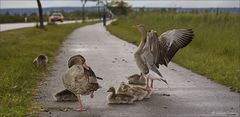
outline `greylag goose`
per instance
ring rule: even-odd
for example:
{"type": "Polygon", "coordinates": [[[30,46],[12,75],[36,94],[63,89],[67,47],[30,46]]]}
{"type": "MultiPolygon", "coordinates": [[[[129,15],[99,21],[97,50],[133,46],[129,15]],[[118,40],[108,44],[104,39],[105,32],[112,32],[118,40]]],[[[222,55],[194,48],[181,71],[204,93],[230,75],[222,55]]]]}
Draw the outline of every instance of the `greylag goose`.
{"type": "Polygon", "coordinates": [[[167,66],[168,64],[179,49],[184,47],[186,46],[192,41],[193,37],[193,31],[190,29],[175,29],[167,31],[162,34],[158,37],[157,32],[152,30],[147,32],[143,24],[138,24],[140,25],[135,25],[131,27],[136,28],[141,32],[142,38],[141,36],[141,41],[136,52],[134,54],[135,59],[138,67],[143,74],[147,81],[146,89],[149,89],[149,79],[151,79],[151,88],[153,88],[153,80],[157,80],[165,82],[167,85],[167,82],[162,76],[160,72],[158,71],[159,65],[163,65],[167,66]]]}
{"type": "Polygon", "coordinates": [[[91,74],[91,71],[89,71],[90,67],[88,67],[87,63],[86,65],[86,61],[84,57],[80,55],[76,55],[80,58],[75,61],[78,61],[73,64],[69,63],[71,62],[71,57],[68,64],[72,64],[71,65],[69,69],[68,69],[63,77],[63,83],[66,89],[70,91],[76,95],[80,104],[80,108],[76,110],[80,111],[84,111],[87,110],[83,108],[83,105],[81,100],[80,95],[89,95],[89,93],[91,98],[95,97],[94,96],[93,94],[97,89],[101,88],[99,84],[97,82],[97,78],[93,76],[95,75],[95,74],[92,76],[88,74],[91,74]]]}
{"type": "Polygon", "coordinates": [[[109,104],[132,104],[134,100],[134,97],[130,95],[124,94],[117,94],[114,87],[110,87],[107,92],[112,92],[109,94],[107,99],[109,104]]]}

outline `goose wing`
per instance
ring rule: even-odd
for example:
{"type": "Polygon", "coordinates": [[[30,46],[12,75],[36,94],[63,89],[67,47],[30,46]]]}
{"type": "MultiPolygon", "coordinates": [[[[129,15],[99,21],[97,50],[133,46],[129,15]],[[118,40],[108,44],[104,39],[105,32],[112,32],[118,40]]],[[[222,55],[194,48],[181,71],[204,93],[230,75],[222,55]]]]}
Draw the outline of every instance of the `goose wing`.
{"type": "MultiPolygon", "coordinates": [[[[161,77],[162,77],[161,73],[158,70],[159,66],[160,65],[158,64],[167,66],[168,64],[179,49],[184,47],[190,43],[192,41],[193,37],[193,31],[190,29],[175,29],[164,32],[162,35],[161,34],[158,38],[157,32],[152,30],[148,32],[147,33],[147,39],[143,49],[143,51],[141,55],[142,59],[144,60],[147,65],[149,69],[156,73],[161,77]]],[[[167,85],[167,82],[162,79],[160,80],[164,81],[167,85]]]]}
{"type": "Polygon", "coordinates": [[[192,41],[193,37],[193,31],[190,29],[174,29],[165,32],[158,37],[156,31],[153,31],[149,32],[148,37],[150,49],[150,51],[152,55],[152,64],[156,65],[157,68],[159,68],[159,64],[167,66],[168,64],[179,49],[184,47],[186,46],[192,41]]]}

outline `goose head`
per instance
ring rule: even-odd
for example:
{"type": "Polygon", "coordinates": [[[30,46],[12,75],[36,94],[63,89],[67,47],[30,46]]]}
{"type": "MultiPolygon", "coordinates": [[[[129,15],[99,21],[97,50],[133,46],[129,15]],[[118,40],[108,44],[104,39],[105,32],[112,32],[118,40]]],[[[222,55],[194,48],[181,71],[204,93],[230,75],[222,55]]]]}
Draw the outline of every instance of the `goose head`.
{"type": "Polygon", "coordinates": [[[87,64],[86,63],[86,59],[81,55],[76,55],[74,56],[73,56],[69,59],[68,64],[69,68],[72,66],[77,64],[78,65],[82,65],[84,68],[85,69],[89,70],[89,68],[87,64]]]}
{"type": "Polygon", "coordinates": [[[115,88],[114,87],[110,87],[107,91],[108,92],[115,92],[115,88]]]}
{"type": "Polygon", "coordinates": [[[46,60],[47,58],[47,56],[42,54],[41,53],[38,57],[38,59],[42,60],[46,60]]]}

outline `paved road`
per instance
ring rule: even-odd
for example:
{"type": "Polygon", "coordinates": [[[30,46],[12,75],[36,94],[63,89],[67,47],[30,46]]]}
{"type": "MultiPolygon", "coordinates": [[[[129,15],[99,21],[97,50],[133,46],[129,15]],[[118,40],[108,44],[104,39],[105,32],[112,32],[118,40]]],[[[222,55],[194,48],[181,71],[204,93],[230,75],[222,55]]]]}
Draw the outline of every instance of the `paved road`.
{"type": "MultiPolygon", "coordinates": [[[[10,30],[23,28],[32,27],[36,26],[36,23],[9,23],[5,24],[0,24],[0,32],[3,31],[5,31],[10,30]]],[[[57,24],[66,24],[78,22],[81,22],[81,20],[77,20],[79,21],[65,21],[61,23],[62,22],[57,22],[57,24]]],[[[44,24],[46,25],[48,23],[45,22],[44,24]]],[[[91,20],[90,20],[88,21],[93,21],[91,20]]],[[[96,20],[95,18],[94,20],[96,20]]]]}
{"type": "Polygon", "coordinates": [[[126,77],[132,74],[139,72],[133,58],[133,53],[136,49],[136,46],[121,40],[107,32],[101,24],[92,25],[81,28],[74,31],[63,44],[63,45],[50,69],[50,73],[48,79],[39,88],[39,95],[35,97],[37,101],[50,108],[48,112],[41,112],[38,116],[48,117],[46,116],[55,117],[123,117],[121,116],[130,117],[223,117],[238,117],[240,108],[240,96],[238,93],[230,92],[228,88],[208,80],[204,77],[194,73],[173,63],[170,63],[169,68],[161,67],[160,70],[163,75],[169,82],[169,87],[162,83],[156,81],[154,91],[150,99],[137,102],[131,105],[108,105],[106,98],[108,94],[106,91],[111,86],[117,87],[121,81],[127,81],[126,77]],[[55,102],[52,96],[57,92],[64,89],[61,78],[67,67],[67,61],[69,57],[76,54],[82,54],[87,59],[87,63],[92,67],[96,74],[104,78],[104,80],[99,82],[103,87],[95,93],[95,97],[93,100],[88,96],[82,96],[83,102],[87,110],[86,112],[81,112],[69,111],[65,112],[58,109],[58,107],[73,108],[78,107],[78,102],[55,102]],[[170,96],[166,96],[165,94],[170,94],[170,96]]]}

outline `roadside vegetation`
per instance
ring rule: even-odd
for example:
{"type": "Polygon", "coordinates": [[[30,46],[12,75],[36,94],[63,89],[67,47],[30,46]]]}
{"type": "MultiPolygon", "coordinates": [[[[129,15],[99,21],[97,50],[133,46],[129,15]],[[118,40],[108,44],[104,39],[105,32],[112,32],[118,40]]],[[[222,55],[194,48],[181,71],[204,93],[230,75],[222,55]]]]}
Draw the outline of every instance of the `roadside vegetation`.
{"type": "Polygon", "coordinates": [[[34,58],[40,54],[45,54],[50,58],[50,65],[54,57],[57,53],[59,48],[62,44],[63,40],[75,29],[83,26],[95,23],[96,22],[88,22],[86,23],[81,23],[58,25],[51,25],[46,27],[46,30],[42,30],[37,28],[27,28],[15,30],[10,31],[0,32],[0,64],[1,62],[0,71],[0,80],[1,78],[0,87],[0,116],[3,117],[9,117],[7,116],[14,117],[23,116],[29,112],[33,112],[36,107],[32,100],[34,94],[34,90],[39,82],[43,80],[44,76],[47,74],[47,70],[43,69],[39,69],[35,67],[32,63],[34,58]]]}
{"type": "MultiPolygon", "coordinates": [[[[11,14],[8,12],[4,13],[6,14],[0,14],[0,24],[7,23],[14,23],[25,22],[25,17],[27,18],[27,22],[38,22],[38,18],[37,13],[25,14],[11,14]]],[[[64,20],[80,20],[82,19],[81,15],[81,11],[65,12],[62,10],[63,11],[58,11],[61,12],[63,14],[64,18],[64,20]]],[[[99,16],[98,12],[86,12],[85,15],[89,19],[98,19],[99,17],[99,16]]],[[[45,13],[46,14],[43,14],[44,21],[48,21],[48,17],[49,15],[45,13]]],[[[51,14],[55,11],[51,11],[50,14],[51,14]]]]}
{"type": "Polygon", "coordinates": [[[117,21],[113,22],[107,28],[111,33],[125,40],[134,44],[138,45],[140,41],[140,33],[136,29],[132,29],[130,25],[139,24],[144,24],[148,29],[152,29],[157,31],[159,35],[164,32],[170,29],[179,28],[189,28],[193,29],[195,35],[192,43],[185,48],[181,50],[177,53],[173,59],[174,62],[183,66],[195,72],[205,76],[210,79],[230,87],[233,91],[240,91],[240,54],[239,55],[240,47],[240,41],[239,37],[240,25],[240,14],[217,14],[203,13],[199,14],[189,13],[179,13],[147,12],[142,13],[132,13],[127,16],[123,17],[119,17],[117,21]]]}

